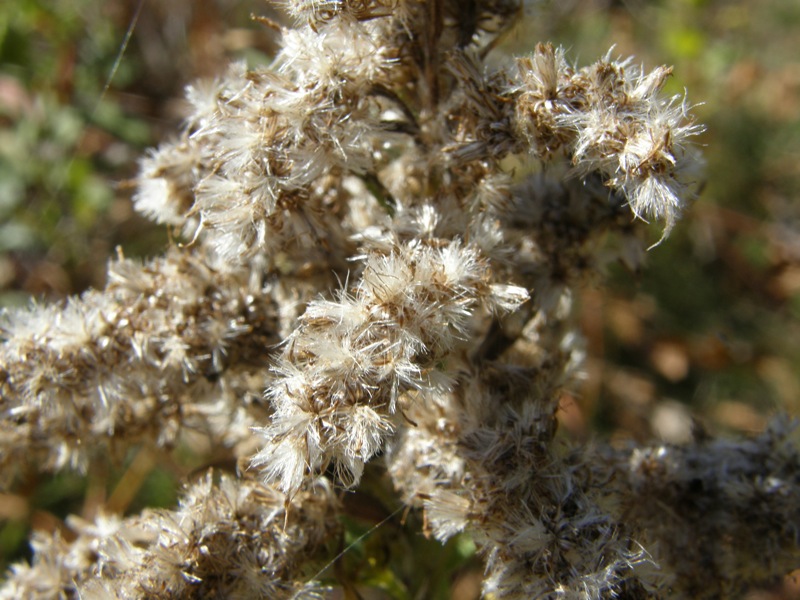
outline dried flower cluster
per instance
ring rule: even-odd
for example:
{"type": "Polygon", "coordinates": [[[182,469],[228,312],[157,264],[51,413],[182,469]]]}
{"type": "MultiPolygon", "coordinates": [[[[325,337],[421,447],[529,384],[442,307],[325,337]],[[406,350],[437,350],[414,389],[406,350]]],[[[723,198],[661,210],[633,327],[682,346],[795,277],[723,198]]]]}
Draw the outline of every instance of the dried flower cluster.
{"type": "Polygon", "coordinates": [[[340,490],[358,486],[367,462],[380,456],[403,503],[424,512],[429,533],[442,541],[468,531],[486,562],[485,596],[498,599],[728,597],[797,567],[800,482],[798,454],[787,427],[778,422],[758,438],[740,443],[700,440],[687,446],[618,449],[582,446],[557,432],[559,398],[580,377],[581,345],[569,312],[573,289],[616,260],[638,269],[646,246],[645,218],[661,220],[666,236],[692,195],[700,162],[691,137],[700,131],[684,98],[661,94],[670,69],[644,70],[610,55],[583,69],[569,64],[563,51],[543,43],[510,65],[488,68],[483,60],[523,8],[520,0],[286,0],[297,27],[281,30],[283,49],[269,68],[251,70],[236,64],[222,78],[188,88],[192,112],[181,135],[143,158],[134,205],[143,214],[180,232],[187,242],[143,265],[120,257],[110,264],[108,287],[56,305],[6,312],[2,319],[0,465],[6,485],[19,469],[89,469],[109,448],[119,454],[134,446],[168,449],[202,436],[216,456],[245,466],[245,475],[206,476],[187,489],[179,509],[69,523],[74,539],[37,535],[32,565],[16,565],[0,592],[0,598],[294,598],[326,595],[306,565],[334,553],[340,490]]]}
{"type": "Polygon", "coordinates": [[[92,524],[72,518],[69,524],[76,538],[68,543],[60,534],[35,536],[32,542],[36,556],[32,565],[15,565],[11,578],[0,592],[0,598],[11,600],[22,598],[75,598],[92,599],[176,598],[199,599],[221,597],[234,599],[296,597],[315,597],[318,591],[315,585],[299,582],[304,568],[325,545],[338,528],[335,516],[336,501],[330,488],[323,482],[286,505],[283,494],[257,483],[224,475],[215,483],[210,473],[187,488],[180,506],[176,511],[153,511],[126,518],[101,515],[92,524]]]}

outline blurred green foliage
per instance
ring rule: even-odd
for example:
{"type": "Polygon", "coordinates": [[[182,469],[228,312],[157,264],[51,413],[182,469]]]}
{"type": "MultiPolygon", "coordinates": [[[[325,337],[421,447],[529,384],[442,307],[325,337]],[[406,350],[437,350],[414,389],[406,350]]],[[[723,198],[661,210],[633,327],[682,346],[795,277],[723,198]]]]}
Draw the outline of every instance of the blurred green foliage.
{"type": "MultiPolygon", "coordinates": [[[[589,349],[587,385],[575,395],[587,419],[607,435],[644,438],[651,435],[658,406],[665,399],[677,399],[688,413],[712,429],[757,430],[775,410],[800,413],[800,109],[800,3],[783,0],[562,0],[542,3],[506,40],[516,54],[529,51],[533,40],[551,40],[567,47],[570,58],[583,65],[612,50],[614,56],[635,55],[648,69],[662,63],[675,65],[668,92],[686,96],[707,131],[699,138],[708,162],[703,194],[666,241],[648,253],[649,267],[639,274],[612,266],[607,287],[581,290],[579,313],[589,349]]],[[[166,234],[132,214],[126,182],[135,172],[135,159],[179,123],[181,87],[196,77],[217,73],[232,56],[262,61],[275,47],[274,35],[248,20],[251,12],[275,17],[261,0],[216,0],[145,3],[132,40],[104,96],[104,89],[139,1],[18,0],[0,4],[0,304],[23,302],[32,295],[58,297],[104,283],[105,259],[119,243],[127,254],[157,254],[166,246],[166,234]]],[[[476,569],[470,540],[456,539],[444,550],[418,533],[423,525],[397,527],[397,518],[378,528],[356,514],[347,516],[343,548],[353,543],[331,580],[354,581],[389,598],[449,598],[452,575],[476,569]]],[[[87,515],[113,490],[132,464],[129,460],[105,472],[23,481],[13,494],[0,500],[0,570],[24,554],[30,527],[56,527],[69,512],[87,515]]],[[[168,469],[153,466],[124,510],[175,503],[178,482],[197,465],[180,459],[168,469]]],[[[377,477],[367,492],[380,508],[394,505],[380,494],[387,481],[377,477]]]]}
{"type": "MultiPolygon", "coordinates": [[[[78,0],[64,3],[33,1],[4,3],[0,11],[0,233],[0,252],[5,253],[0,278],[7,292],[2,297],[7,303],[19,288],[32,293],[65,293],[98,281],[94,271],[98,251],[108,250],[114,235],[101,233],[116,225],[108,216],[115,197],[113,182],[132,173],[132,163],[138,152],[154,140],[142,119],[127,114],[117,102],[103,99],[102,92],[120,46],[122,31],[111,11],[90,0],[78,0]]],[[[113,78],[121,90],[137,77],[137,60],[123,61],[113,78]]]]}

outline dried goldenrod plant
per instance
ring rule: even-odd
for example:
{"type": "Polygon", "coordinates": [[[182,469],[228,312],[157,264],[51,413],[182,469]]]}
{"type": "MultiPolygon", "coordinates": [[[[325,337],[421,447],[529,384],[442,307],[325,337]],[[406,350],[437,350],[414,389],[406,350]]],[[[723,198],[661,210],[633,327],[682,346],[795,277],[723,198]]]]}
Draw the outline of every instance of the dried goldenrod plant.
{"type": "Polygon", "coordinates": [[[204,438],[217,459],[241,464],[240,473],[204,476],[187,487],[179,508],[68,522],[72,536],[35,534],[32,563],[14,565],[0,591],[0,598],[326,598],[334,583],[309,577],[308,563],[335,557],[342,494],[358,486],[368,461],[383,460],[397,495],[408,508],[423,511],[430,535],[442,541],[466,531],[485,563],[484,597],[494,599],[705,598],[732,597],[797,568],[800,515],[800,463],[789,425],[779,419],[757,438],[734,442],[699,438],[686,446],[620,447],[580,443],[556,432],[559,397],[581,377],[581,343],[569,310],[574,289],[614,260],[638,268],[648,244],[647,219],[661,221],[665,238],[693,195],[702,163],[692,139],[700,130],[685,99],[661,93],[671,69],[646,70],[610,54],[585,68],[572,65],[562,49],[539,43],[530,53],[502,66],[484,60],[524,8],[520,0],[284,0],[297,27],[281,30],[282,50],[268,69],[233,65],[223,77],[187,88],[192,110],[181,133],[142,159],[134,207],[185,238],[161,257],[142,263],[119,257],[111,261],[107,287],[55,305],[7,311],[2,315],[0,469],[7,486],[21,469],[89,469],[108,452],[119,455],[132,447],[172,449],[188,436],[204,438]]]}

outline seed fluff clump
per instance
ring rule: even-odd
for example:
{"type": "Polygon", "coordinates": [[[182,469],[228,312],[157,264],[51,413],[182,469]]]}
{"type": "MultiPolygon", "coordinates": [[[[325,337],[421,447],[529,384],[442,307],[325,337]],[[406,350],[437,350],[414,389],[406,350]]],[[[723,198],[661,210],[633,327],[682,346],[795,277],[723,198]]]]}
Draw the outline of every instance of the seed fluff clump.
{"type": "Polygon", "coordinates": [[[701,130],[686,99],[662,93],[670,68],[647,70],[612,53],[585,67],[570,63],[565,50],[542,42],[515,60],[486,60],[524,8],[520,0],[284,0],[295,27],[278,27],[282,47],[269,68],[234,64],[220,77],[188,86],[189,113],[182,132],[142,158],[133,203],[139,213],[185,238],[161,256],[140,263],[120,256],[110,262],[107,286],[57,304],[7,310],[2,314],[0,451],[1,482],[10,489],[27,472],[88,471],[137,447],[165,455],[187,448],[217,468],[191,477],[177,508],[124,516],[101,511],[92,519],[69,518],[60,531],[34,533],[32,561],[13,565],[0,591],[0,598],[324,598],[359,594],[339,563],[349,491],[376,485],[366,465],[383,464],[383,491],[423,517],[424,533],[442,542],[467,534],[484,562],[483,596],[494,599],[712,598],[735,596],[797,568],[800,491],[798,451],[784,418],[748,441],[698,440],[683,446],[620,447],[574,440],[558,430],[559,401],[581,379],[583,350],[571,306],[580,285],[598,281],[612,261],[637,270],[653,237],[644,220],[660,221],[664,239],[696,193],[702,161],[693,139],[701,130]]]}

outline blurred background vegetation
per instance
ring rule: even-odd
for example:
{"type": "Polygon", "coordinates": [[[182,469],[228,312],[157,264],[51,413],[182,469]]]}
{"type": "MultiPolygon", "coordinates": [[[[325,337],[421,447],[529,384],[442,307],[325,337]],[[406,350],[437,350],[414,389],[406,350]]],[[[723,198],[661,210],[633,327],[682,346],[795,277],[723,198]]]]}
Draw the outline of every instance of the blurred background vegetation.
{"type": "MultiPolygon", "coordinates": [[[[704,192],[665,242],[649,252],[647,268],[638,274],[612,267],[607,280],[581,290],[577,311],[589,347],[586,385],[563,401],[564,424],[578,437],[594,431],[618,441],[658,438],[679,442],[698,429],[724,434],[759,431],[774,412],[800,413],[800,35],[800,2],[787,0],[555,0],[544,3],[507,36],[505,46],[517,53],[531,49],[536,40],[550,40],[565,46],[571,59],[585,65],[614,47],[613,56],[633,55],[649,69],[660,64],[675,65],[668,92],[687,95],[706,131],[700,138],[708,163],[704,192]]],[[[232,58],[267,63],[277,47],[274,33],[250,19],[251,12],[280,20],[280,14],[262,0],[175,0],[165,3],[143,0],[16,0],[0,4],[0,305],[19,305],[31,297],[53,300],[104,283],[106,259],[120,245],[128,256],[159,254],[167,247],[166,234],[133,214],[130,198],[137,157],[178,128],[183,110],[182,89],[190,81],[219,73],[232,58]],[[141,7],[129,45],[105,94],[104,90],[128,28],[141,7]]],[[[92,515],[98,506],[111,504],[122,512],[174,504],[180,483],[197,464],[188,456],[163,469],[152,455],[134,453],[124,465],[107,465],[86,478],[68,474],[52,478],[33,475],[0,498],[0,571],[27,554],[26,540],[32,528],[62,528],[65,514],[92,515]]],[[[387,525],[358,543],[336,575],[369,584],[376,598],[472,598],[479,580],[469,540],[458,539],[443,552],[414,532],[398,538],[398,527],[387,525]],[[417,557],[405,565],[396,561],[397,552],[417,557]]],[[[345,527],[349,541],[395,509],[390,499],[382,500],[381,473],[352,501],[354,520],[345,527]],[[368,503],[379,507],[372,521],[363,519],[368,503]]]]}

